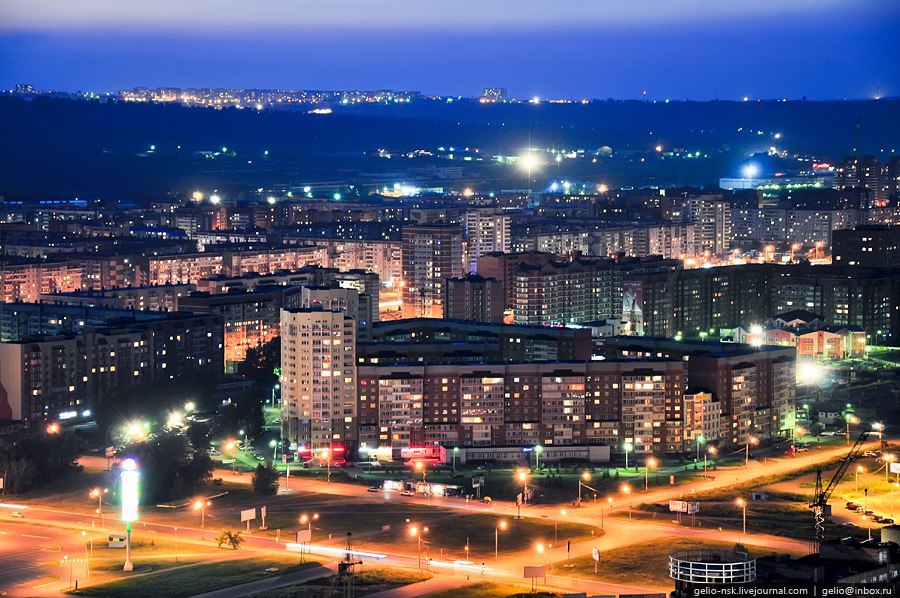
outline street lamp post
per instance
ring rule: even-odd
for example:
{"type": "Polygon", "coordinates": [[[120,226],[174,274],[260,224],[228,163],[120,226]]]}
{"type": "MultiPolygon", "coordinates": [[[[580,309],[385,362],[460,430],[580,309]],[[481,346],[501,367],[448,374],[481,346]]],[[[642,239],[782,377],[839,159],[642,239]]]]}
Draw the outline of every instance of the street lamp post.
{"type": "Polygon", "coordinates": [[[651,457],[646,461],[645,468],[645,493],[649,491],[649,470],[651,467],[654,468],[658,465],[657,459],[651,457]]]}
{"type": "Polygon", "coordinates": [[[846,423],[846,443],[848,447],[850,444],[850,424],[859,424],[859,418],[853,415],[848,413],[845,417],[846,423]]]}
{"type": "Polygon", "coordinates": [[[456,471],[456,462],[457,456],[459,452],[459,447],[454,447],[452,453],[452,471],[455,475],[456,471]]]}
{"type": "Polygon", "coordinates": [[[196,500],[193,506],[194,510],[199,510],[201,518],[201,540],[205,539],[205,508],[211,505],[211,501],[207,500],[196,500]]]}
{"type": "Polygon", "coordinates": [[[705,442],[705,437],[701,434],[696,437],[696,460],[699,461],[700,448],[701,444],[705,442]]]}
{"type": "Polygon", "coordinates": [[[495,560],[498,560],[499,556],[499,532],[502,528],[502,530],[506,530],[507,526],[507,521],[500,521],[495,528],[495,560]]]}
{"type": "Polygon", "coordinates": [[[738,498],[736,501],[737,506],[741,507],[743,515],[743,535],[746,536],[746,520],[747,522],[746,516],[747,512],[746,511],[747,505],[746,501],[742,498],[738,498]]]}
{"type": "Polygon", "coordinates": [[[540,456],[542,452],[543,448],[542,445],[539,444],[534,447],[534,452],[536,459],[536,470],[540,472],[540,456]]]}
{"type": "Polygon", "coordinates": [[[628,442],[627,442],[623,444],[623,450],[625,454],[625,469],[628,470],[628,454],[632,451],[634,447],[632,443],[628,442]]]}
{"type": "Polygon", "coordinates": [[[410,528],[410,535],[417,538],[417,557],[418,567],[421,571],[421,549],[422,535],[430,530],[428,527],[423,527],[420,534],[419,528],[415,527],[410,528]]]}
{"type": "Polygon", "coordinates": [[[133,563],[131,559],[131,539],[132,523],[138,520],[139,492],[139,484],[140,476],[137,463],[133,458],[128,458],[122,461],[120,479],[122,514],[121,518],[126,524],[126,552],[123,570],[129,572],[133,571],[133,563]]]}
{"type": "MultiPolygon", "coordinates": [[[[555,543],[559,543],[558,534],[558,528],[559,518],[554,518],[555,538],[555,543]]],[[[561,509],[560,512],[560,516],[564,518],[567,514],[567,510],[565,509],[561,509]]]]}
{"type": "Polygon", "coordinates": [[[713,447],[708,447],[707,451],[704,454],[704,478],[707,473],[707,459],[708,455],[716,455],[718,451],[717,447],[711,446],[713,447]]]}
{"type": "Polygon", "coordinates": [[[745,468],[749,468],[749,449],[751,444],[755,445],[760,441],[754,436],[749,436],[745,448],[745,468]]]}
{"type": "Polygon", "coordinates": [[[278,443],[279,442],[274,439],[269,442],[269,446],[273,449],[273,464],[276,459],[278,443]]]}
{"type": "Polygon", "coordinates": [[[527,472],[523,469],[518,471],[517,477],[521,483],[522,481],[523,487],[522,500],[517,500],[517,519],[521,519],[521,504],[527,504],[527,472]]]}
{"type": "Polygon", "coordinates": [[[232,454],[232,471],[233,475],[236,475],[236,460],[237,444],[234,440],[229,440],[225,445],[225,449],[231,450],[232,454]]]}
{"type": "Polygon", "coordinates": [[[582,481],[591,481],[591,474],[588,470],[581,473],[581,480],[578,481],[578,503],[580,504],[582,500],[582,496],[581,492],[583,484],[582,481]]]}
{"type": "Polygon", "coordinates": [[[628,501],[628,506],[629,520],[632,520],[632,515],[630,498],[631,487],[627,484],[623,484],[621,488],[622,492],[626,495],[628,501]]]}
{"type": "Polygon", "coordinates": [[[104,518],[102,510],[102,500],[104,494],[108,493],[108,489],[96,487],[90,491],[89,496],[98,499],[98,507],[96,512],[101,520],[101,528],[104,524],[104,518]]]}
{"type": "Polygon", "coordinates": [[[863,466],[859,465],[856,469],[855,476],[856,488],[856,492],[858,495],[859,487],[859,476],[864,470],[863,466]]]}

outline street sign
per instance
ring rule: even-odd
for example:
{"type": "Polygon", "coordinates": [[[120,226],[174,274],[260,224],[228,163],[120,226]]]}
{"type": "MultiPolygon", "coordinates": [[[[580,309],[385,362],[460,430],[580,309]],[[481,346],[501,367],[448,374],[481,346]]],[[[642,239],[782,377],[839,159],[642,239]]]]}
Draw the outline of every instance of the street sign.
{"type": "Polygon", "coordinates": [[[249,509],[241,510],[240,514],[241,520],[240,518],[241,523],[252,520],[256,519],[256,509],[254,508],[249,509]]]}
{"type": "Polygon", "coordinates": [[[305,530],[299,530],[297,533],[297,543],[309,543],[311,540],[311,530],[307,529],[305,530]]]}
{"type": "Polygon", "coordinates": [[[600,551],[597,547],[593,547],[592,550],[592,558],[595,562],[599,562],[601,560],[601,556],[600,551]]]}
{"type": "Polygon", "coordinates": [[[526,579],[541,578],[546,577],[546,566],[524,566],[524,573],[523,577],[526,579]]]}
{"type": "Polygon", "coordinates": [[[281,456],[282,465],[283,464],[287,464],[287,454],[283,453],[281,456]]]}
{"type": "Polygon", "coordinates": [[[889,464],[890,470],[889,468],[890,473],[900,474],[900,462],[892,462],[889,464]]]}
{"type": "Polygon", "coordinates": [[[114,458],[116,452],[115,447],[111,446],[105,448],[105,457],[109,459],[110,458],[114,458]]]}
{"type": "Polygon", "coordinates": [[[700,508],[700,503],[698,502],[689,502],[688,505],[687,513],[690,514],[695,514],[699,512],[700,508]]]}

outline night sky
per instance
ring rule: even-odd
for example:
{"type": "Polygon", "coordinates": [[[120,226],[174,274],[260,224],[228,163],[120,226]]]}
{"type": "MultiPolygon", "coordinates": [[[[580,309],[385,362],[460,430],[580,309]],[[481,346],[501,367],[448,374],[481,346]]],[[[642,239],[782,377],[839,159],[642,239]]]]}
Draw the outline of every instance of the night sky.
{"type": "Polygon", "coordinates": [[[474,96],[487,86],[505,87],[515,97],[598,98],[636,98],[646,89],[651,99],[700,99],[745,97],[830,99],[900,96],[900,3],[896,0],[418,0],[0,0],[0,88],[28,82],[41,89],[108,91],[144,86],[340,89],[410,89],[429,93],[474,96]]]}

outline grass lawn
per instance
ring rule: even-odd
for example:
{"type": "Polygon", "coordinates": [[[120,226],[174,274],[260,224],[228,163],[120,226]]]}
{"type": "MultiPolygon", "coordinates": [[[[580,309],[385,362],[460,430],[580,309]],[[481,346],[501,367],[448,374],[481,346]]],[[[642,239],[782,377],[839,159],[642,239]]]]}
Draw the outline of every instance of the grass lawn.
{"type": "MultiPolygon", "coordinates": [[[[363,596],[423,581],[430,579],[431,575],[414,570],[397,568],[374,568],[366,570],[361,570],[356,573],[353,579],[354,596],[363,596]]],[[[252,595],[252,598],[319,598],[323,596],[328,596],[332,588],[336,589],[335,595],[343,595],[338,576],[333,575],[301,584],[278,589],[268,590],[264,593],[252,595]]]]}
{"type": "MultiPolygon", "coordinates": [[[[576,566],[569,568],[563,568],[561,563],[555,563],[555,574],[626,585],[643,586],[650,588],[672,588],[674,584],[668,574],[669,554],[675,550],[703,548],[734,549],[734,544],[722,542],[712,542],[672,537],[640,543],[630,546],[602,552],[597,575],[594,574],[594,562],[590,556],[573,559],[570,563],[576,566]]],[[[748,544],[744,546],[749,550],[752,556],[762,556],[775,552],[770,549],[748,544]]]]}
{"type": "MultiPolygon", "coordinates": [[[[470,548],[468,558],[474,561],[494,561],[495,530],[501,521],[507,522],[507,528],[499,532],[498,542],[500,554],[526,549],[536,543],[557,544],[554,522],[531,519],[521,519],[483,515],[462,515],[457,514],[429,523],[421,523],[415,520],[410,523],[370,538],[377,545],[391,544],[410,554],[417,554],[418,540],[409,532],[412,525],[422,528],[427,525],[429,529],[423,536],[423,554],[426,550],[434,559],[443,553],[443,558],[467,558],[465,547],[467,540],[470,548]]],[[[591,532],[603,533],[589,526],[581,524],[560,523],[558,527],[558,542],[561,546],[569,539],[576,541],[591,537],[591,532]]]]}
{"type": "Polygon", "coordinates": [[[115,581],[70,592],[76,595],[112,598],[116,597],[131,598],[135,596],[164,596],[168,598],[186,598],[193,595],[221,588],[257,580],[270,576],[299,570],[318,565],[314,563],[298,564],[296,557],[271,556],[229,560],[223,562],[200,564],[169,570],[158,574],[134,575],[115,581]],[[268,574],[265,569],[275,567],[280,571],[268,574]]]}
{"type": "Polygon", "coordinates": [[[505,584],[489,582],[480,582],[446,591],[428,594],[428,598],[557,598],[559,594],[540,591],[532,594],[528,585],[505,584]]]}

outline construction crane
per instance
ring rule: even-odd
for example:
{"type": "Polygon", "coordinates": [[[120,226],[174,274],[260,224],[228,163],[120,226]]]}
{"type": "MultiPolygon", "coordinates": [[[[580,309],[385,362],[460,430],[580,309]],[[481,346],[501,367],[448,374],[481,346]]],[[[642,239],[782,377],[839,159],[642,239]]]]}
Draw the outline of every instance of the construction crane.
{"type": "Polygon", "coordinates": [[[866,430],[861,433],[851,448],[847,456],[841,459],[839,467],[832,477],[827,486],[823,487],[822,474],[823,470],[820,466],[816,473],[815,493],[809,507],[813,511],[814,519],[814,533],[811,542],[811,552],[816,555],[819,551],[820,545],[824,538],[825,526],[825,516],[830,514],[828,507],[828,501],[837,486],[850,466],[860,455],[861,450],[868,438],[870,431],[866,430]]]}

